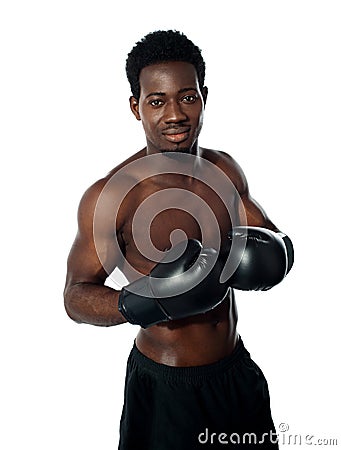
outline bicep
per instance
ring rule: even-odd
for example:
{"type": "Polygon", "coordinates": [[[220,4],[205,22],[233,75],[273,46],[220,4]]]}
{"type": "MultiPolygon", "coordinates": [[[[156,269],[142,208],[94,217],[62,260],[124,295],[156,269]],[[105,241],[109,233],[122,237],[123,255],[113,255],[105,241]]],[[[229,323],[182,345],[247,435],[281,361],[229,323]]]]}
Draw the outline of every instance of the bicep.
{"type": "Polygon", "coordinates": [[[274,231],[278,231],[276,226],[272,222],[267,215],[265,211],[261,206],[250,194],[247,179],[242,169],[239,165],[233,158],[229,156],[228,163],[229,176],[230,176],[236,189],[236,202],[237,204],[236,209],[238,213],[240,225],[247,226],[256,226],[270,229],[274,231]]]}
{"type": "Polygon", "coordinates": [[[252,197],[247,188],[240,196],[238,209],[240,221],[241,225],[263,227],[274,231],[278,231],[277,227],[273,223],[269,218],[266,213],[263,207],[252,197]]]}
{"type": "MultiPolygon", "coordinates": [[[[86,283],[104,284],[104,282],[109,273],[109,264],[108,257],[106,261],[102,260],[99,252],[93,239],[90,240],[84,237],[81,232],[78,232],[70,252],[68,259],[67,280],[69,284],[86,283]]],[[[117,257],[112,253],[110,256],[110,267],[111,271],[115,268],[117,257]]],[[[109,244],[103,240],[101,244],[102,249],[109,244]]]]}
{"type": "Polygon", "coordinates": [[[67,284],[87,283],[104,284],[107,277],[119,263],[121,251],[118,244],[115,221],[112,218],[110,208],[105,214],[95,215],[98,210],[98,189],[93,188],[84,194],[79,206],[78,215],[78,231],[70,252],[67,265],[67,284]]]}

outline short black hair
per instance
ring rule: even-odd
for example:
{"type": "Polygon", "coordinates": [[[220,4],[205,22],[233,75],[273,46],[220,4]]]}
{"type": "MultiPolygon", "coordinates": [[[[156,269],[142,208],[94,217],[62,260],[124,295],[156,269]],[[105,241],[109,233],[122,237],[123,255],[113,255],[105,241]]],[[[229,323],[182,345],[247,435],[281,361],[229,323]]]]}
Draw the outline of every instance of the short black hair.
{"type": "Polygon", "coordinates": [[[193,64],[197,72],[198,80],[200,89],[204,87],[205,71],[205,63],[201,54],[201,50],[181,32],[173,30],[159,30],[148,34],[138,42],[136,44],[128,55],[126,62],[126,72],[133,96],[138,100],[140,95],[140,87],[139,78],[141,70],[147,66],[158,63],[172,61],[181,61],[193,64]]]}

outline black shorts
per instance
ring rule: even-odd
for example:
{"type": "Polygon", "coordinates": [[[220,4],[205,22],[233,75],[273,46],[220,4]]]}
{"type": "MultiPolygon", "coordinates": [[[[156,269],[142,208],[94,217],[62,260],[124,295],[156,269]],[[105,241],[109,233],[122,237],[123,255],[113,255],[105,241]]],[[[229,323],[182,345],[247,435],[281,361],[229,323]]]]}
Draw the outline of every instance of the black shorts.
{"type": "Polygon", "coordinates": [[[193,367],[173,367],[157,363],[146,357],[134,346],[128,359],[124,403],[120,425],[120,439],[119,450],[180,450],[242,448],[278,448],[276,441],[276,434],[270,411],[270,402],[267,382],[261,370],[252,360],[240,338],[232,354],[213,364],[193,367]]]}

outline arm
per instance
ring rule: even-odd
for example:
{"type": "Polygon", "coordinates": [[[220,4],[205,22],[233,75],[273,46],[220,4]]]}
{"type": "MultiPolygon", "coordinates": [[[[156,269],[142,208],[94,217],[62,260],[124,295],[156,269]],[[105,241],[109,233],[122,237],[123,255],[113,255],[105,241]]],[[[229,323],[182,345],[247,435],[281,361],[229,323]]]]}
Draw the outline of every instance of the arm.
{"type": "Polygon", "coordinates": [[[238,267],[230,280],[231,286],[238,289],[253,290],[265,290],[269,289],[280,282],[290,270],[294,261],[294,252],[292,243],[289,237],[283,233],[270,221],[265,212],[257,202],[251,197],[245,175],[239,165],[229,156],[225,154],[225,165],[227,172],[233,181],[238,193],[236,200],[240,226],[234,227],[229,234],[230,244],[233,238],[243,244],[234,256],[239,262],[238,267]]]}
{"type": "MultiPolygon", "coordinates": [[[[124,248],[119,238],[124,216],[121,212],[116,219],[110,212],[119,208],[114,206],[120,196],[110,191],[103,194],[103,182],[95,185],[86,192],[80,204],[78,217],[79,229],[68,259],[68,270],[65,291],[65,307],[68,314],[75,322],[104,326],[116,325],[128,321],[146,328],[161,322],[179,319],[206,312],[221,302],[227,293],[228,286],[218,282],[222,268],[216,251],[212,249],[204,249],[199,242],[192,239],[184,249],[182,243],[170,250],[148,275],[144,275],[117,291],[103,285],[107,276],[117,266],[121,264],[119,247],[124,248]],[[184,253],[179,255],[180,249],[184,253]]],[[[119,211],[124,210],[124,205],[119,211]]]]}
{"type": "Polygon", "coordinates": [[[245,176],[240,169],[241,173],[242,181],[242,189],[240,193],[240,199],[241,199],[239,207],[240,213],[240,217],[246,216],[246,223],[242,225],[250,227],[259,227],[263,228],[268,229],[275,232],[283,241],[286,248],[287,256],[287,267],[286,274],[290,271],[293,265],[294,261],[294,252],[293,245],[289,237],[284,233],[279,230],[270,220],[266,214],[263,208],[251,197],[248,186],[245,176]],[[244,208],[245,214],[242,214],[242,208],[244,208]]]}
{"type": "Polygon", "coordinates": [[[105,181],[100,181],[91,187],[84,195],[80,203],[78,214],[78,232],[68,257],[66,282],[64,294],[65,309],[70,318],[79,323],[86,323],[101,326],[113,326],[127,321],[118,310],[118,299],[120,292],[103,285],[108,275],[108,267],[111,272],[118,265],[120,252],[115,244],[114,233],[118,233],[113,220],[108,212],[96,233],[96,246],[94,241],[93,224],[96,206],[105,181]],[[99,259],[98,250],[104,256],[99,259]],[[105,258],[105,270],[102,262],[105,258]]]}

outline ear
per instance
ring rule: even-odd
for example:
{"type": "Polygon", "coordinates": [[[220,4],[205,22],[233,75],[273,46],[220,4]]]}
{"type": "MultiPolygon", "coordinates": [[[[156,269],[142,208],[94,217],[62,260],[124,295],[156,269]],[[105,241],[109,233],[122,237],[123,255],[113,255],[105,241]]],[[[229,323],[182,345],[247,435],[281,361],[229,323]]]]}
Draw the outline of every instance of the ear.
{"type": "Polygon", "coordinates": [[[130,108],[132,112],[137,120],[141,120],[141,118],[139,112],[139,102],[135,97],[131,96],[129,100],[130,104],[130,108]]]}
{"type": "Polygon", "coordinates": [[[202,93],[204,104],[205,107],[207,99],[208,93],[208,89],[205,85],[202,89],[202,93]]]}

